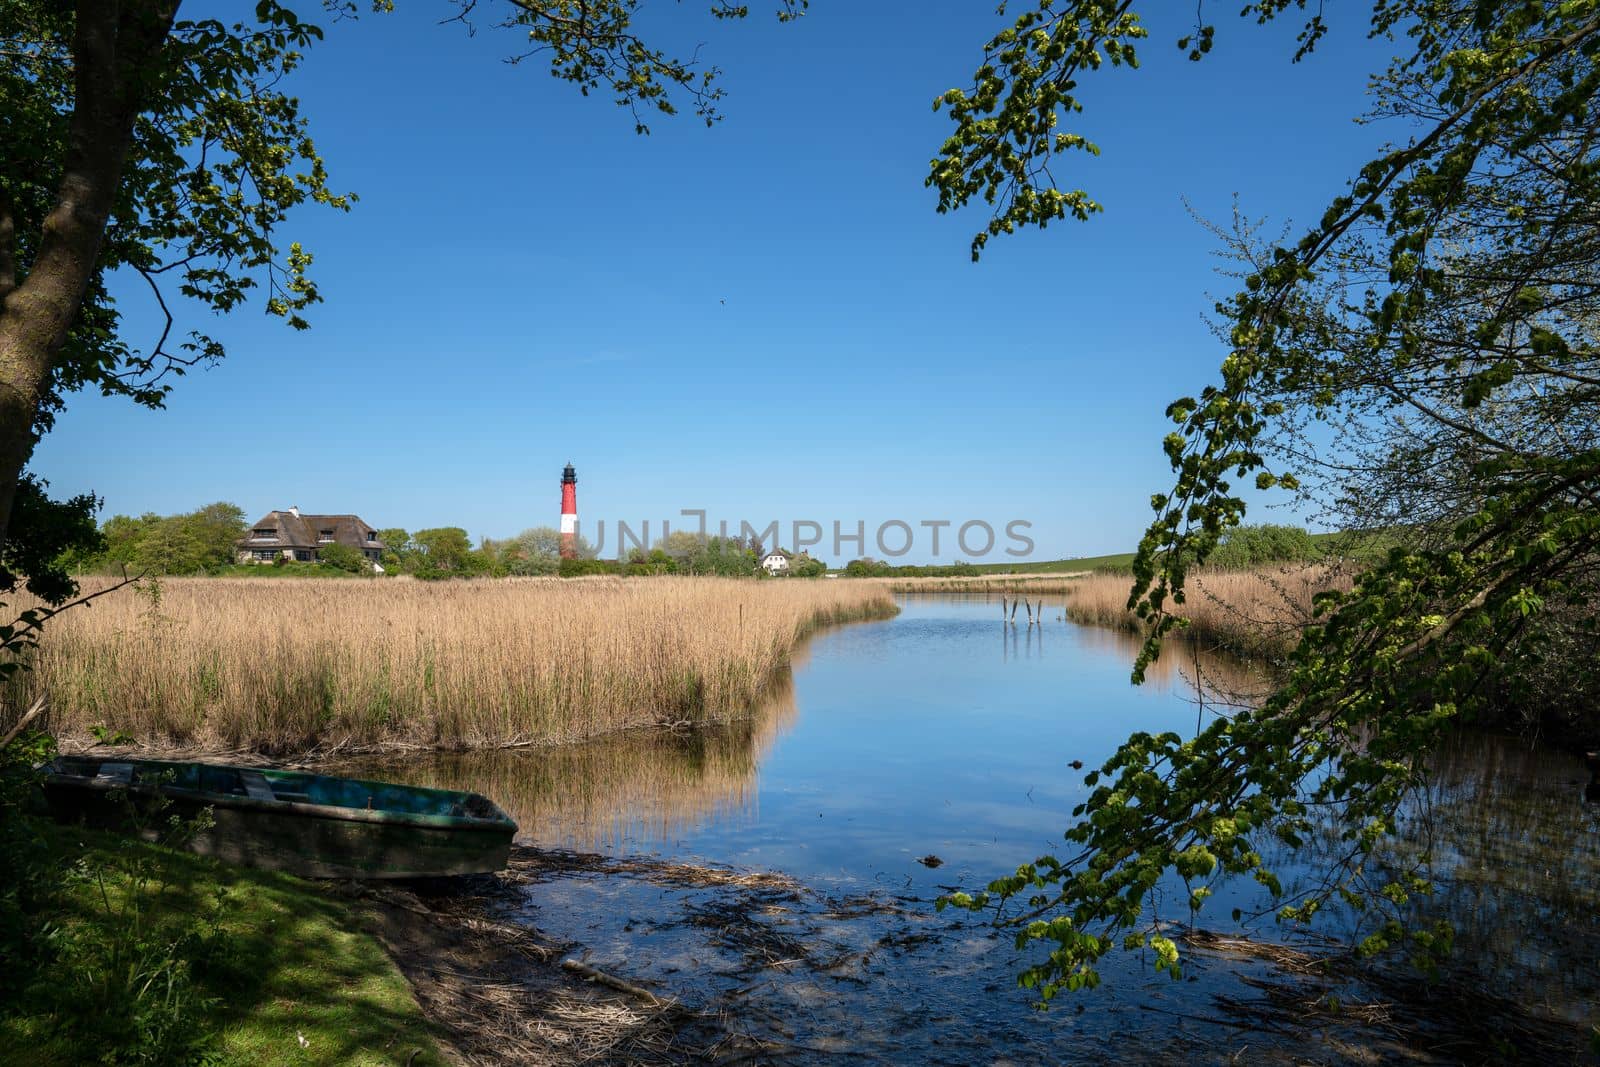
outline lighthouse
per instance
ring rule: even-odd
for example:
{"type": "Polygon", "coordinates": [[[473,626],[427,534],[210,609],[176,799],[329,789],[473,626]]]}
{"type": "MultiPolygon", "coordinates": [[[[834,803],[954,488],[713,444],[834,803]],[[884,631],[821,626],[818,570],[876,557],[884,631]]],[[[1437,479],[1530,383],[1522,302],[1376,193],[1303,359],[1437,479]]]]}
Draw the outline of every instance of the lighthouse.
{"type": "Polygon", "coordinates": [[[577,559],[577,517],[576,488],[577,480],[574,467],[569,462],[564,469],[561,482],[561,495],[560,554],[562,559],[577,559]]]}

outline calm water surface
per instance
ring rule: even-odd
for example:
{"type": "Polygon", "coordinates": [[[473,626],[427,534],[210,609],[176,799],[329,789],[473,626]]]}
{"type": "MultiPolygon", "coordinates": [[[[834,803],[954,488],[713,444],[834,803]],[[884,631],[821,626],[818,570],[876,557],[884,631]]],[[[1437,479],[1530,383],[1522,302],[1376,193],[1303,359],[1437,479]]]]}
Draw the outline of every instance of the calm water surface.
{"type": "MultiPolygon", "coordinates": [[[[1088,791],[1069,761],[1098,766],[1132,730],[1192,732],[1217,706],[1197,699],[1194,675],[1234,692],[1260,683],[1241,666],[1174,648],[1142,688],[1129,685],[1130,639],[1065,622],[1058,602],[1046,604],[1042,626],[1002,625],[999,599],[907,598],[897,619],[830,630],[809,642],[785,683],[749,722],[681,735],[653,731],[552,751],[471,754],[353,769],[485,792],[509,810],[531,844],[786,873],[803,884],[796,892],[693,887],[641,873],[556,870],[527,883],[517,911],[548,933],[572,940],[592,963],[718,1009],[802,1063],[864,1057],[940,1063],[1162,1060],[1177,1055],[1338,1062],[1359,1048],[1379,1057],[1426,1056],[1394,1021],[1376,1026],[1343,1019],[1285,1026],[1255,1012],[1284,975],[1268,963],[1195,953],[1182,983],[1149,974],[1147,959],[1114,952],[1102,968],[1107,984],[1040,1014],[1013,980],[1024,959],[1007,935],[976,919],[934,914],[931,901],[953,887],[972,889],[1063,843],[1060,835],[1088,791]]],[[[1570,755],[1489,738],[1467,738],[1443,752],[1429,797],[1414,810],[1402,848],[1429,842],[1442,861],[1441,896],[1428,906],[1457,924],[1466,976],[1511,993],[1535,1019],[1582,1023],[1600,997],[1594,962],[1600,955],[1600,816],[1582,801],[1582,762],[1570,755]]],[[[1221,889],[1203,917],[1218,932],[1238,933],[1227,918],[1233,904],[1260,901],[1241,886],[1221,889]]],[[[1434,1042],[1446,1059],[1473,1058],[1484,1033],[1434,1042]]],[[[1299,857],[1279,858],[1280,870],[1314,870],[1315,844],[1299,857]]],[[[1283,936],[1270,920],[1246,932],[1263,939],[1283,936]]],[[[1344,998],[1374,997],[1373,989],[1344,988],[1344,998]]]]}

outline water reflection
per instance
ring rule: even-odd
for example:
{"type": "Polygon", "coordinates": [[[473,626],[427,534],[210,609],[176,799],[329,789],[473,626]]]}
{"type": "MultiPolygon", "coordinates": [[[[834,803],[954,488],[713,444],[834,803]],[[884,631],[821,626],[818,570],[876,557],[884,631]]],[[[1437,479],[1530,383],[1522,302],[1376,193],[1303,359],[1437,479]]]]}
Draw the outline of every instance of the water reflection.
{"type": "Polygon", "coordinates": [[[482,793],[493,798],[519,825],[519,839],[546,846],[582,849],[651,848],[712,824],[737,828],[759,818],[757,781],[760,765],[776,740],[793,726],[797,715],[792,675],[784,673],[748,719],[686,731],[659,729],[632,731],[585,743],[528,749],[365,758],[339,764],[336,773],[482,793]]]}
{"type": "MultiPolygon", "coordinates": [[[[1269,690],[1270,675],[1266,666],[1242,659],[1223,650],[1210,648],[1179,635],[1165,639],[1163,654],[1147,668],[1144,687],[1155,692],[1170,693],[1223,708],[1253,704],[1269,690]]],[[[1142,646],[1143,638],[1128,632],[1078,626],[1068,623],[1072,638],[1079,646],[1104,655],[1111,661],[1124,664],[1129,672],[1142,646]]]]}
{"type": "Polygon", "coordinates": [[[1432,778],[1400,828],[1398,848],[1403,858],[1431,849],[1439,892],[1419,908],[1420,916],[1448,919],[1457,933],[1452,969],[1526,1000],[1530,1007],[1580,1021],[1593,1021],[1594,1005],[1600,1002],[1600,975],[1593,964],[1600,952],[1600,848],[1600,811],[1582,797],[1586,775],[1580,757],[1504,737],[1470,734],[1448,738],[1434,755],[1432,778]]]}

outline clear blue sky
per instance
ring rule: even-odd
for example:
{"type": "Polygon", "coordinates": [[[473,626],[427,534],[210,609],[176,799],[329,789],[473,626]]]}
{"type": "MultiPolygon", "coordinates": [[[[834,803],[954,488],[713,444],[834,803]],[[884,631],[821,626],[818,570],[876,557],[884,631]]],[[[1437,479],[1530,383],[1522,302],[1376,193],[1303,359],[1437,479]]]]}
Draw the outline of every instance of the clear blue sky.
{"type": "MultiPolygon", "coordinates": [[[[352,214],[305,208],[283,232],[313,250],[323,298],[309,332],[294,333],[253,307],[212,326],[231,348],[222,366],[182,379],[163,413],[93,396],[76,396],[33,462],[59,494],[92,490],[106,497],[105,514],[184,511],[221,498],[255,515],[277,507],[356,512],[377,526],[463,526],[474,538],[556,523],[561,465],[576,464],[585,532],[598,520],[659,523],[690,507],[733,522],[810,519],[871,530],[884,520],[1031,520],[1036,559],[1119,551],[1133,546],[1170,475],[1160,448],[1165,404],[1212,381],[1222,353],[1201,317],[1228,283],[1215,275],[1214,241],[1184,210],[1226,220],[1234,193],[1251,216],[1313,220],[1387,132],[1351,122],[1365,108],[1365,77],[1393,47],[1366,41],[1358,12],[1346,13],[1313,58],[1291,65],[1295,22],[1263,30],[1214,4],[1219,45],[1203,64],[1189,64],[1172,44],[1191,24],[1193,5],[1157,3],[1141,70],[1108,70],[1086,79],[1080,128],[1103,146],[1101,158],[1071,157],[1056,172],[1104,202],[1104,215],[994,242],[980,265],[966,251],[981,212],[939,216],[921,179],[949,123],[929,105],[944,88],[965,84],[998,20],[990,2],[817,3],[801,22],[780,27],[759,1],[745,24],[713,23],[698,4],[660,4],[647,22],[724,68],[726,121],[710,131],[689,115],[654,122],[651,137],[635,136],[628,114],[601,97],[583,98],[535,64],[504,65],[512,35],[435,23],[447,7],[415,0],[396,13],[333,26],[295,81],[336,186],[360,194],[352,214]]],[[[908,562],[931,556],[924,530],[908,562]]]]}

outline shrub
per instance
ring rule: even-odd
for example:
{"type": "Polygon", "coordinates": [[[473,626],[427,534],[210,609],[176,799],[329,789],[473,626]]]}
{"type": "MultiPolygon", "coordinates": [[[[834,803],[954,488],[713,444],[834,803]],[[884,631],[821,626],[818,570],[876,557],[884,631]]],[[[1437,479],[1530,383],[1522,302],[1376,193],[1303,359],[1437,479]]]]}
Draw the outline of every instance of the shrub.
{"type": "Polygon", "coordinates": [[[1225,534],[1218,547],[1206,561],[1209,566],[1221,569],[1243,569],[1277,562],[1309,562],[1321,557],[1317,544],[1303,528],[1285,525],[1261,524],[1237,527],[1225,534]]]}
{"type": "Polygon", "coordinates": [[[330,543],[318,549],[319,561],[342,571],[353,573],[366,573],[371,571],[370,565],[360,551],[350,546],[338,543],[330,543]]]}
{"type": "Polygon", "coordinates": [[[619,575],[627,573],[627,565],[614,561],[598,559],[564,559],[560,561],[559,573],[562,578],[598,575],[619,575]]]}

